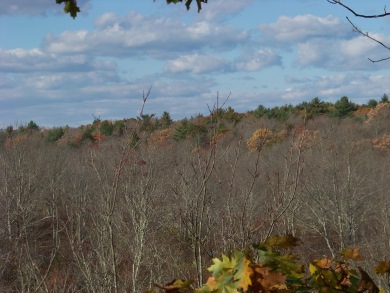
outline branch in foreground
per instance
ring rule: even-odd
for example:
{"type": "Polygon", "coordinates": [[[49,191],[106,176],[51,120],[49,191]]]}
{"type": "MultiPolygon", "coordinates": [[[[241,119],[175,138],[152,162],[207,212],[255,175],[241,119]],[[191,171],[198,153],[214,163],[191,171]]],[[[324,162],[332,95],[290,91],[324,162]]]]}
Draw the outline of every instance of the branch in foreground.
{"type": "MultiPolygon", "coordinates": [[[[360,29],[347,17],[346,18],[348,21],[352,26],[354,31],[357,32],[362,35],[377,43],[383,47],[388,50],[390,50],[390,47],[377,39],[371,36],[370,36],[368,32],[364,32],[360,29]]],[[[375,60],[368,58],[370,61],[374,63],[383,61],[388,60],[390,59],[390,57],[386,57],[388,58],[384,58],[377,60],[375,60]]]]}
{"type": "Polygon", "coordinates": [[[360,14],[356,12],[348,6],[341,2],[342,1],[336,0],[328,0],[326,1],[332,4],[338,4],[340,5],[351,12],[352,13],[357,17],[368,18],[378,18],[385,17],[390,15],[390,12],[387,12],[386,9],[386,5],[384,8],[384,13],[382,14],[370,15],[360,14]]]}

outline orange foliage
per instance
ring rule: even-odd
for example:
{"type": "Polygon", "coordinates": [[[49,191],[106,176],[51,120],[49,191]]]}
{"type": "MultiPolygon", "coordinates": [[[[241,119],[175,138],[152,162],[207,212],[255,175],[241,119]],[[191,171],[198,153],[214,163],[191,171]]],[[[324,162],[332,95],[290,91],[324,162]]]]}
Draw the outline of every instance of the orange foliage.
{"type": "Polygon", "coordinates": [[[24,141],[28,138],[27,134],[23,134],[25,135],[19,135],[12,137],[8,138],[5,142],[5,147],[10,148],[24,141]]]}
{"type": "Polygon", "coordinates": [[[161,130],[155,132],[149,137],[148,142],[152,145],[158,144],[159,145],[163,145],[171,138],[174,131],[174,129],[170,128],[161,130]]]}
{"type": "Polygon", "coordinates": [[[272,144],[275,138],[275,137],[272,132],[272,131],[266,128],[260,128],[254,132],[252,136],[247,142],[247,146],[250,151],[261,151],[263,147],[272,144]]]}
{"type": "Polygon", "coordinates": [[[83,134],[79,132],[79,133],[74,134],[74,135],[69,141],[70,143],[74,143],[76,145],[80,145],[82,142],[83,138],[83,134]]]}
{"type": "Polygon", "coordinates": [[[210,143],[212,145],[216,144],[219,139],[224,136],[224,134],[228,131],[218,131],[220,132],[216,132],[212,137],[210,143]]]}
{"type": "Polygon", "coordinates": [[[355,116],[359,115],[361,116],[368,115],[369,112],[371,112],[372,108],[366,106],[362,106],[358,108],[354,113],[355,116]]]}
{"type": "Polygon", "coordinates": [[[93,139],[98,142],[104,141],[106,138],[106,136],[100,132],[98,131],[93,134],[93,139]]]}
{"type": "Polygon", "coordinates": [[[389,118],[390,116],[390,103],[379,103],[376,107],[370,110],[367,114],[367,116],[368,118],[366,122],[369,123],[381,117],[385,118],[389,118]]]}
{"type": "Polygon", "coordinates": [[[374,147],[374,148],[378,149],[382,151],[390,151],[390,134],[386,134],[381,137],[382,138],[374,139],[371,142],[374,147]]]}

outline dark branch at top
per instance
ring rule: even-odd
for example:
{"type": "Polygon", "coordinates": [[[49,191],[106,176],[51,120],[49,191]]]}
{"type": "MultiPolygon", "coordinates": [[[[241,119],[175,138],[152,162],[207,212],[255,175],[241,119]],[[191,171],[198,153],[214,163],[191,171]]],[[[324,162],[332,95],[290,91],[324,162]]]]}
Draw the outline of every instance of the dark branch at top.
{"type": "Polygon", "coordinates": [[[383,14],[371,15],[360,14],[356,12],[352,9],[338,0],[328,0],[326,1],[332,4],[338,4],[340,5],[351,12],[352,13],[357,17],[368,18],[379,18],[383,17],[388,16],[390,15],[390,12],[387,12],[386,9],[386,5],[384,8],[384,12],[383,14]]]}
{"type": "MultiPolygon", "coordinates": [[[[390,47],[385,44],[377,39],[371,36],[370,36],[368,32],[364,32],[360,29],[347,17],[346,18],[348,21],[352,26],[354,31],[368,38],[377,43],[388,50],[390,50],[390,47]]],[[[369,58],[367,59],[374,63],[383,61],[388,60],[390,59],[390,57],[389,57],[381,59],[377,60],[376,60],[369,58]]]]}

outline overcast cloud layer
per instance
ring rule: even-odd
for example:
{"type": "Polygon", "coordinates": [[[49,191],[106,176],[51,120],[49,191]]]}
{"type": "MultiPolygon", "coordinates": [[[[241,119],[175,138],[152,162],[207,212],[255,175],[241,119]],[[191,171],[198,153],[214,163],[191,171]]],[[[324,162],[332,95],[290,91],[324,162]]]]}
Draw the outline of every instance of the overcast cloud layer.
{"type": "MultiPolygon", "coordinates": [[[[104,119],[119,119],[138,116],[142,100],[142,93],[152,87],[152,93],[144,111],[158,115],[167,110],[176,119],[207,112],[207,105],[214,103],[216,95],[226,96],[231,92],[230,106],[244,112],[255,108],[260,104],[267,106],[294,104],[317,97],[323,100],[334,101],[345,95],[358,103],[364,103],[372,98],[378,99],[389,90],[390,78],[386,72],[389,62],[371,63],[366,57],[381,59],[389,56],[390,52],[352,30],[345,18],[348,12],[322,1],[317,1],[315,5],[305,0],[283,1],[257,1],[211,0],[198,16],[194,11],[186,12],[183,5],[167,6],[161,2],[132,5],[128,3],[104,5],[103,1],[80,1],[84,12],[75,20],[58,12],[61,7],[47,1],[31,1],[19,0],[11,2],[0,0],[0,128],[33,120],[42,126],[75,125],[92,122],[92,115],[99,115],[104,119]],[[34,36],[28,38],[20,34],[23,25],[29,26],[29,20],[37,25],[34,36]],[[15,43],[21,42],[19,46],[9,47],[11,39],[15,43]]],[[[373,37],[390,44],[389,21],[377,19],[377,27],[370,24],[374,31],[373,37]]],[[[356,20],[358,24],[364,26],[364,22],[356,20]]],[[[363,10],[368,8],[359,3],[363,10]]]]}

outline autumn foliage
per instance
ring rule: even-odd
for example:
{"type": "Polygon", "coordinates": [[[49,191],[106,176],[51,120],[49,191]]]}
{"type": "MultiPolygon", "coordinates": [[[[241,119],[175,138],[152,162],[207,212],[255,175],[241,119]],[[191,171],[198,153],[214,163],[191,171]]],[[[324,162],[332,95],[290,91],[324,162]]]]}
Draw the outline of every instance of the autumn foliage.
{"type": "Polygon", "coordinates": [[[275,137],[271,130],[270,130],[266,128],[261,128],[257,130],[256,130],[251,137],[247,142],[247,146],[250,151],[259,151],[263,149],[263,147],[269,146],[270,145],[275,141],[275,137]]]}
{"type": "MultiPolygon", "coordinates": [[[[243,292],[250,293],[261,292],[265,293],[280,292],[367,292],[375,293],[384,292],[384,289],[378,288],[368,273],[356,263],[364,260],[359,248],[350,248],[342,251],[339,257],[333,259],[327,258],[315,259],[309,263],[308,268],[301,264],[297,256],[288,252],[296,247],[299,239],[288,234],[287,236],[273,236],[262,242],[254,244],[252,248],[242,251],[234,251],[227,255],[223,254],[221,259],[214,258],[213,263],[207,270],[211,273],[206,282],[201,288],[193,288],[193,281],[177,279],[164,286],[157,285],[145,293],[157,292],[169,292],[173,293],[188,292],[198,293],[225,292],[243,292]]],[[[380,262],[374,271],[378,274],[390,276],[390,260],[380,262]]]]}

